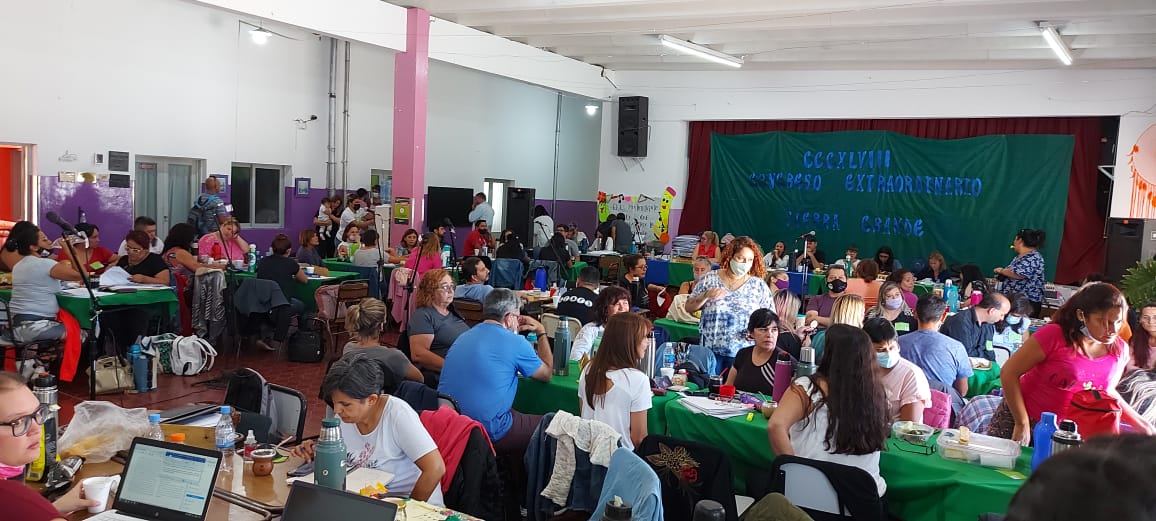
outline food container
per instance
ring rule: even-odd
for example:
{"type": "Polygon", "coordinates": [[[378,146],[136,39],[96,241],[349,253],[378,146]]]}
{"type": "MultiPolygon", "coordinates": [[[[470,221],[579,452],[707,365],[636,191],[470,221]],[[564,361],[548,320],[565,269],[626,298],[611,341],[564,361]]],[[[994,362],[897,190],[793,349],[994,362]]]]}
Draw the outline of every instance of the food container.
{"type": "Polygon", "coordinates": [[[960,434],[958,429],[945,429],[937,440],[938,452],[942,458],[950,460],[964,461],[982,466],[1009,469],[1014,469],[1016,461],[1021,451],[1019,444],[1010,440],[973,433],[969,434],[969,440],[967,444],[960,443],[960,434]]]}
{"type": "Polygon", "coordinates": [[[894,423],[892,427],[892,433],[895,438],[917,445],[925,445],[936,430],[932,427],[920,423],[909,421],[900,421],[894,423]]]}

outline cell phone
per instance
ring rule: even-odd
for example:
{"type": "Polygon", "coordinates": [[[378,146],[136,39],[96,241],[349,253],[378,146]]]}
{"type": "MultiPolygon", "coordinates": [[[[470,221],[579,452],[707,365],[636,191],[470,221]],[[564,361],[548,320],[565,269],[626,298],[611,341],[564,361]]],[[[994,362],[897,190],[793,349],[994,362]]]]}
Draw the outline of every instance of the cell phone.
{"type": "Polygon", "coordinates": [[[292,477],[299,477],[307,475],[314,472],[314,465],[312,461],[303,463],[303,464],[298,467],[287,473],[287,476],[292,477]]]}

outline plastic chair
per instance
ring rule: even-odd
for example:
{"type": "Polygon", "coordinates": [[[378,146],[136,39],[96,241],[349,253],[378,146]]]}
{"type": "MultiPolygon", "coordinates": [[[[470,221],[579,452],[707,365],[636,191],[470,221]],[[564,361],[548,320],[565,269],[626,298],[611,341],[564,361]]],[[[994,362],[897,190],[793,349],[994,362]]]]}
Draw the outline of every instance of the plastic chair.
{"type": "MultiPolygon", "coordinates": [[[[553,313],[542,313],[541,321],[545,329],[548,338],[554,338],[555,332],[561,321],[561,317],[553,313]]],[[[567,317],[567,321],[572,337],[577,334],[578,330],[583,326],[578,319],[572,317],[567,317]]]]}
{"type": "Polygon", "coordinates": [[[865,471],[857,467],[793,456],[779,456],[772,462],[773,492],[782,493],[795,505],[802,509],[816,521],[831,521],[851,519],[858,521],[885,521],[887,517],[874,479],[865,471]],[[838,489],[827,476],[836,476],[840,485],[838,489]]]}
{"type": "Polygon", "coordinates": [[[995,346],[993,347],[995,354],[995,362],[998,366],[1003,367],[1006,363],[1012,354],[1010,349],[1006,347],[1002,346],[995,346]]]}
{"type": "MultiPolygon", "coordinates": [[[[369,296],[369,282],[365,280],[342,281],[337,287],[336,294],[331,303],[332,307],[326,311],[326,317],[325,324],[330,347],[335,350],[340,350],[340,337],[344,335],[348,338],[348,334],[345,330],[345,310],[348,306],[359,302],[369,296]]],[[[324,286],[317,291],[324,291],[324,286]]]]}
{"type": "Polygon", "coordinates": [[[290,435],[295,436],[297,441],[302,440],[307,412],[307,400],[301,392],[291,388],[275,384],[269,384],[269,395],[270,401],[268,414],[272,422],[270,432],[278,442],[290,435]]]}

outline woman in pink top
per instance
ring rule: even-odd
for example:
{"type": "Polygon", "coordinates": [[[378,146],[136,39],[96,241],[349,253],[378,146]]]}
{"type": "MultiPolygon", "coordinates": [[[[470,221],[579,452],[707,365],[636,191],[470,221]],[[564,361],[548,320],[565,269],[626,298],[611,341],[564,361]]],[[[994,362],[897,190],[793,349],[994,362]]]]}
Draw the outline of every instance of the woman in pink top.
{"type": "Polygon", "coordinates": [[[405,264],[405,268],[414,269],[417,273],[417,280],[421,280],[421,277],[427,272],[433,269],[444,268],[441,256],[441,247],[440,238],[436,232],[430,232],[427,236],[421,243],[421,248],[412,250],[405,264]]]}
{"type": "Polygon", "coordinates": [[[1054,317],[1054,321],[1033,334],[1002,368],[1001,379],[1004,390],[1004,398],[992,418],[988,434],[1014,440],[1025,446],[1031,442],[1032,428],[1043,412],[1054,412],[1063,420],[1073,395],[1089,384],[1116,398],[1123,410],[1123,420],[1141,432],[1154,433],[1152,426],[1132,409],[1118,394],[1116,387],[1130,358],[1130,347],[1118,335],[1127,315],[1127,305],[1121,292],[1109,283],[1095,283],[1083,287],[1060,308],[1054,317]]]}
{"type": "Polygon", "coordinates": [[[213,256],[213,245],[219,245],[224,246],[217,259],[238,260],[245,260],[249,249],[249,244],[239,236],[240,225],[235,219],[231,218],[220,226],[219,232],[214,232],[203,235],[198,242],[198,256],[213,256]]]}

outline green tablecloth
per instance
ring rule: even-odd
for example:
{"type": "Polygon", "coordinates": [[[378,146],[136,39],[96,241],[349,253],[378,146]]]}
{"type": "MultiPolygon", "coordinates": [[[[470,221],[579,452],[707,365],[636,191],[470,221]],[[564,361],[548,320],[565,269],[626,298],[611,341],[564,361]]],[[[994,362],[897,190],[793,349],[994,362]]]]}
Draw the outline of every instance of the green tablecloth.
{"type": "Polygon", "coordinates": [[[570,269],[568,273],[566,273],[564,278],[571,282],[575,282],[576,281],[581,270],[590,265],[586,262],[580,261],[576,261],[570,269]]]}
{"type": "MultiPolygon", "coordinates": [[[[331,270],[328,278],[311,278],[305,283],[295,283],[293,286],[293,294],[288,297],[300,299],[305,305],[306,311],[311,312],[317,312],[315,294],[317,289],[324,285],[335,284],[339,283],[344,280],[350,280],[358,278],[359,274],[355,273],[331,270]]],[[[241,279],[256,277],[254,273],[244,272],[239,272],[234,275],[241,279]]]]}
{"type": "Polygon", "coordinates": [[[999,365],[993,362],[991,368],[987,369],[973,369],[973,374],[968,380],[968,388],[967,397],[969,398],[980,395],[988,394],[993,390],[1002,386],[1000,379],[1000,369],[999,365]]]}
{"type": "MultiPolygon", "coordinates": [[[[927,455],[905,452],[899,448],[915,449],[904,442],[888,439],[888,450],[881,454],[880,463],[881,474],[887,482],[887,503],[892,514],[907,521],[940,521],[973,520],[982,512],[1003,512],[1023,481],[1008,477],[994,470],[966,463],[944,460],[937,454],[927,455]]],[[[774,458],[766,431],[767,421],[758,413],[749,423],[744,416],[723,420],[694,413],[675,400],[666,404],[668,426],[672,437],[693,440],[719,447],[728,453],[736,473],[736,487],[745,490],[745,475],[752,468],[768,470],[774,458]]],[[[1026,475],[1030,464],[1031,450],[1025,448],[1017,462],[1016,470],[1026,475]]]]}
{"type": "MultiPolygon", "coordinates": [[[[130,293],[115,293],[99,297],[100,305],[105,308],[156,305],[164,308],[167,317],[177,315],[178,303],[174,290],[149,290],[130,293]]],[[[74,316],[82,329],[93,329],[90,301],[87,297],[76,297],[68,295],[58,294],[57,301],[60,307],[74,316]]],[[[7,301],[10,300],[12,291],[8,290],[0,290],[0,299],[7,301]]]]}
{"type": "Polygon", "coordinates": [[[680,287],[683,282],[687,282],[693,280],[693,262],[676,261],[670,261],[669,265],[668,286],[680,287]]]}
{"type": "Polygon", "coordinates": [[[323,263],[325,267],[331,270],[335,270],[349,272],[353,272],[354,265],[350,262],[342,261],[336,258],[323,259],[323,263]]]}
{"type": "MultiPolygon", "coordinates": [[[[523,413],[539,415],[564,410],[575,415],[580,415],[578,396],[578,379],[580,374],[578,362],[571,362],[568,376],[554,376],[548,384],[529,378],[520,378],[518,384],[518,389],[512,409],[523,413]]],[[[667,430],[666,409],[665,405],[677,397],[673,392],[664,396],[653,396],[652,407],[648,413],[648,434],[665,434],[667,430]]]]}
{"type": "Polygon", "coordinates": [[[691,337],[700,337],[700,332],[698,324],[689,324],[677,322],[666,318],[662,318],[654,321],[655,326],[663,328],[668,334],[668,340],[676,342],[680,341],[684,338],[691,337]]]}

